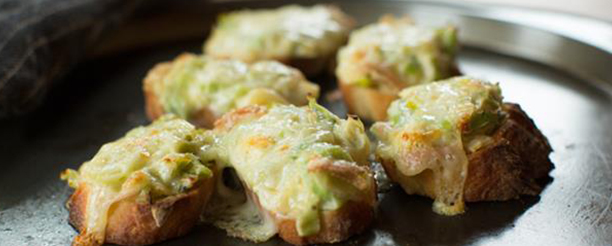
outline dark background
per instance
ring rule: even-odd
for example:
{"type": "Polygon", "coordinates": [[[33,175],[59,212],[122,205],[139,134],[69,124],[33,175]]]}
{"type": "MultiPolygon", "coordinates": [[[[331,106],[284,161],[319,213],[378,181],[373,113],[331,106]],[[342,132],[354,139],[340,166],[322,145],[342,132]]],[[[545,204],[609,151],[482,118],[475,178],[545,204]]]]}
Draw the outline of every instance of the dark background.
{"type": "MultiPolygon", "coordinates": [[[[395,1],[339,1],[341,7],[363,24],[374,21],[383,13],[410,14],[421,23],[453,22],[459,26],[464,47],[459,56],[460,69],[466,74],[500,82],[505,100],[520,103],[550,141],[555,152],[550,156],[556,167],[551,174],[551,181],[539,197],[523,197],[515,201],[470,203],[466,214],[453,217],[440,216],[431,212],[431,199],[406,195],[397,187],[381,194],[377,218],[372,229],[349,240],[347,245],[468,244],[473,243],[515,245],[609,245],[612,241],[612,130],[612,93],[607,89],[612,83],[612,55],[609,51],[585,40],[578,41],[558,33],[509,22],[508,16],[524,20],[530,12],[521,8],[499,21],[494,13],[506,13],[512,9],[395,1]]],[[[154,64],[168,60],[185,51],[198,52],[217,13],[245,6],[262,7],[278,5],[278,1],[258,1],[246,3],[209,3],[205,1],[178,1],[171,5],[156,1],[108,1],[97,11],[89,12],[86,7],[72,14],[68,10],[49,16],[64,20],[63,25],[79,21],[75,17],[84,15],[94,19],[91,31],[74,33],[75,41],[59,39],[48,43],[64,47],[55,51],[52,45],[29,54],[30,70],[17,80],[0,80],[0,105],[16,98],[26,106],[1,106],[7,112],[31,112],[0,121],[0,245],[67,245],[77,233],[68,225],[64,202],[72,190],[58,178],[64,168],[75,168],[95,154],[102,144],[120,137],[131,128],[147,123],[141,89],[141,79],[154,64]],[[46,94],[48,99],[38,108],[33,107],[41,96],[46,94]],[[16,96],[10,90],[24,90],[29,97],[16,96]],[[115,14],[115,8],[131,13],[132,18],[124,19],[127,14],[115,14]],[[78,57],[88,57],[77,65],[78,57]],[[53,80],[56,86],[47,87],[53,80]]],[[[226,237],[224,231],[202,224],[186,237],[169,241],[167,245],[199,244],[220,245],[249,245],[241,240],[226,237]]],[[[325,94],[334,90],[335,84],[331,75],[311,78],[325,89],[320,102],[339,115],[345,114],[341,102],[327,100],[325,94]]],[[[0,23],[17,16],[12,10],[29,2],[62,6],[62,1],[23,1],[0,1],[0,23]]],[[[7,62],[10,53],[32,44],[9,41],[0,51],[0,62],[7,62]]],[[[49,19],[42,19],[35,33],[46,31],[47,26],[56,27],[49,19]]],[[[24,31],[12,32],[29,40],[37,40],[24,31]]],[[[0,31],[12,30],[15,26],[1,24],[0,31]]],[[[276,239],[263,245],[282,245],[283,241],[276,239]]],[[[87,5],[94,1],[67,1],[87,5]]],[[[8,70],[1,70],[0,75],[6,77],[8,70]]]]}

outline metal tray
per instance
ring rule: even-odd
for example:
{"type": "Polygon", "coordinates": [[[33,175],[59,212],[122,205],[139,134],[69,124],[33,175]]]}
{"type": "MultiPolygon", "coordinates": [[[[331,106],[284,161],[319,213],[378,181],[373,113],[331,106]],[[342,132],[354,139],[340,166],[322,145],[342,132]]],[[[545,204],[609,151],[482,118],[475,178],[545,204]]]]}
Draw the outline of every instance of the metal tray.
{"type": "MultiPolygon", "coordinates": [[[[612,245],[612,88],[612,24],[580,17],[523,9],[420,2],[392,1],[346,1],[337,3],[362,24],[373,22],[382,14],[411,14],[419,23],[434,24],[454,23],[459,26],[464,47],[459,56],[460,69],[466,74],[500,82],[506,101],[519,102],[548,138],[555,152],[550,156],[557,167],[551,172],[551,181],[539,197],[523,197],[515,201],[470,203],[465,214],[453,217],[440,216],[431,212],[431,199],[406,195],[397,187],[381,195],[377,218],[371,229],[343,243],[349,245],[463,244],[556,245],[612,245]]],[[[83,63],[53,92],[46,105],[32,115],[0,123],[0,245],[67,245],[77,233],[68,224],[64,203],[71,191],[57,176],[67,167],[75,168],[95,154],[100,145],[121,136],[132,127],[147,123],[143,109],[141,81],[147,70],[158,62],[170,59],[183,51],[199,52],[206,33],[216,13],[239,7],[268,7],[280,5],[281,1],[242,1],[196,2],[180,1],[156,13],[180,25],[151,25],[146,14],[135,20],[141,28],[129,29],[105,44],[122,44],[130,50],[100,48],[117,51],[83,63]],[[172,35],[161,35],[158,40],[165,41],[190,37],[187,41],[154,43],[150,39],[128,34],[143,29],[148,33],[164,32],[172,35]]],[[[250,245],[250,243],[227,237],[223,231],[207,225],[202,225],[186,236],[163,243],[163,245],[250,245]]],[[[345,111],[340,102],[327,102],[324,95],[322,102],[341,116],[345,111]]],[[[328,92],[334,88],[333,78],[315,78],[328,92]]],[[[281,240],[275,239],[261,245],[285,245],[281,240]]]]}

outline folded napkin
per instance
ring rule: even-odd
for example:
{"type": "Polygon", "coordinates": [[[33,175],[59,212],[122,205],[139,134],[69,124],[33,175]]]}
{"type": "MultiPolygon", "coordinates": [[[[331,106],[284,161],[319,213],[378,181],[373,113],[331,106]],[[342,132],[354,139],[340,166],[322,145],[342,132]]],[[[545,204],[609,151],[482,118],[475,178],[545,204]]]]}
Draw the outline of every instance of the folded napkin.
{"type": "Polygon", "coordinates": [[[20,114],[28,111],[40,104],[49,88],[57,79],[68,71],[99,38],[102,34],[117,24],[131,13],[145,1],[139,0],[0,0],[0,118],[20,114]]]}

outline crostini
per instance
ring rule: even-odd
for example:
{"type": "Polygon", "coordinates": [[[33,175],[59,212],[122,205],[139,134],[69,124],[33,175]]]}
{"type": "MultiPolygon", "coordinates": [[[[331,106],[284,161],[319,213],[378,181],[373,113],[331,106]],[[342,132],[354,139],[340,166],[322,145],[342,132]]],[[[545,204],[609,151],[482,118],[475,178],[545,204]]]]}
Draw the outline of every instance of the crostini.
{"type": "Polygon", "coordinates": [[[262,61],[251,64],[247,64],[240,61],[227,59],[218,59],[206,56],[199,56],[192,54],[182,54],[173,61],[159,64],[150,70],[143,83],[143,87],[146,103],[146,111],[149,118],[153,120],[167,113],[171,113],[186,119],[197,126],[205,128],[212,128],[214,121],[230,110],[252,104],[268,105],[280,103],[285,104],[306,105],[308,96],[317,97],[319,93],[319,86],[305,79],[301,72],[277,62],[273,61],[262,61]]]}
{"type": "Polygon", "coordinates": [[[211,35],[205,44],[205,53],[213,57],[238,59],[250,63],[261,60],[276,60],[299,69],[307,76],[312,76],[321,73],[333,59],[338,48],[344,44],[354,24],[353,20],[336,7],[328,5],[318,5],[307,7],[294,5],[290,5],[275,9],[255,10],[244,10],[227,13],[220,15],[211,35]]]}
{"type": "Polygon", "coordinates": [[[342,120],[312,101],[309,106],[278,105],[270,109],[259,106],[251,106],[239,109],[227,114],[216,122],[214,131],[220,136],[219,158],[234,169],[241,181],[250,199],[271,223],[260,223],[268,229],[268,238],[253,237],[253,233],[230,232],[235,228],[225,228],[233,235],[255,241],[263,241],[276,234],[289,243],[298,244],[332,243],[341,241],[367,228],[373,219],[376,200],[376,185],[369,167],[368,159],[370,144],[362,123],[355,119],[342,120]]]}
{"type": "Polygon", "coordinates": [[[434,199],[433,209],[437,214],[452,215],[464,213],[464,201],[492,201],[514,199],[521,195],[538,195],[542,188],[538,180],[546,177],[553,166],[548,157],[552,150],[547,140],[537,128],[533,122],[518,105],[503,102],[499,85],[468,77],[457,77],[446,80],[412,87],[404,89],[388,109],[388,121],[375,123],[370,130],[379,140],[375,153],[391,179],[400,184],[407,193],[427,196],[434,199]]]}
{"type": "Polygon", "coordinates": [[[349,112],[368,120],[381,121],[386,119],[386,110],[391,102],[397,98],[397,93],[406,87],[417,85],[451,77],[460,74],[454,59],[458,48],[456,27],[452,26],[434,28],[415,25],[408,17],[398,19],[392,16],[384,16],[378,22],[361,28],[351,33],[348,44],[340,49],[337,60],[336,75],[344,100],[349,112]]]}
{"type": "Polygon", "coordinates": [[[100,245],[106,243],[125,245],[142,245],[151,244],[186,234],[197,222],[213,190],[214,184],[210,156],[205,150],[212,138],[185,121],[172,116],[164,116],[150,125],[133,129],[122,138],[102,146],[98,153],[89,161],[82,164],[78,171],[68,169],[62,173],[61,178],[67,181],[75,191],[68,199],[69,221],[81,233],[73,240],[73,245],[100,245]]]}

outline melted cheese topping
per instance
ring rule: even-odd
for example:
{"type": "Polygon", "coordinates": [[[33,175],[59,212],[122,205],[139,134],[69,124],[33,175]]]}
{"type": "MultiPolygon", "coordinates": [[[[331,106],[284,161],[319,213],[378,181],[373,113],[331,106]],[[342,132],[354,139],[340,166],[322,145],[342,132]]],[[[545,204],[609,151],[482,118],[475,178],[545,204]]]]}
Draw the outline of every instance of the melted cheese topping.
{"type": "Polygon", "coordinates": [[[149,126],[135,128],[129,132],[122,138],[102,146],[98,153],[89,161],[82,164],[78,171],[68,169],[62,173],[62,179],[67,180],[72,188],[78,188],[83,185],[87,186],[89,196],[87,200],[85,228],[80,237],[87,237],[100,244],[104,242],[105,232],[109,209],[113,204],[126,198],[137,197],[136,201],[149,203],[161,199],[188,191],[201,180],[211,178],[213,173],[204,163],[210,161],[207,154],[209,137],[184,120],[169,116],[164,116],[149,126]]]}
{"type": "Polygon", "coordinates": [[[466,77],[456,77],[449,80],[407,88],[400,93],[400,98],[392,103],[388,110],[389,121],[374,124],[371,130],[380,141],[375,153],[385,161],[392,161],[398,171],[403,176],[402,185],[407,192],[429,195],[435,198],[434,211],[441,214],[452,215],[464,212],[463,192],[468,163],[466,151],[471,151],[486,142],[488,135],[497,127],[504,116],[501,111],[502,96],[498,85],[466,77]]]}
{"type": "Polygon", "coordinates": [[[211,110],[216,117],[218,117],[234,108],[255,104],[261,105],[284,104],[289,103],[299,105],[307,104],[307,96],[318,97],[319,87],[305,79],[301,72],[274,61],[262,61],[250,65],[234,60],[215,59],[205,56],[185,55],[184,59],[177,59],[173,64],[170,72],[158,86],[153,88],[161,99],[161,104],[166,112],[175,114],[188,119],[201,110],[206,109],[211,110]]]}
{"type": "Polygon", "coordinates": [[[303,7],[295,5],[289,5],[277,9],[263,10],[247,10],[237,11],[221,15],[215,28],[205,46],[206,53],[218,57],[229,57],[236,58],[250,62],[265,59],[284,59],[296,57],[301,58],[315,58],[332,54],[342,45],[349,33],[353,21],[337,9],[331,6],[317,5],[310,7],[303,7]]]}
{"type": "Polygon", "coordinates": [[[369,150],[369,142],[361,122],[353,119],[342,120],[312,101],[310,107],[300,107],[280,105],[272,108],[260,117],[245,119],[239,122],[226,132],[221,139],[221,158],[235,169],[246,186],[253,191],[262,207],[274,213],[277,217],[294,219],[299,236],[315,235],[320,229],[320,221],[321,211],[338,209],[348,200],[371,202],[375,185],[369,171],[367,158],[369,150]]]}
{"type": "Polygon", "coordinates": [[[409,18],[397,19],[391,16],[385,16],[377,23],[366,26],[351,33],[348,45],[342,48],[338,54],[338,66],[335,70],[340,82],[374,88],[392,93],[396,93],[405,87],[451,77],[455,67],[455,53],[458,48],[456,27],[451,26],[436,28],[430,28],[414,25],[409,18]]]}

